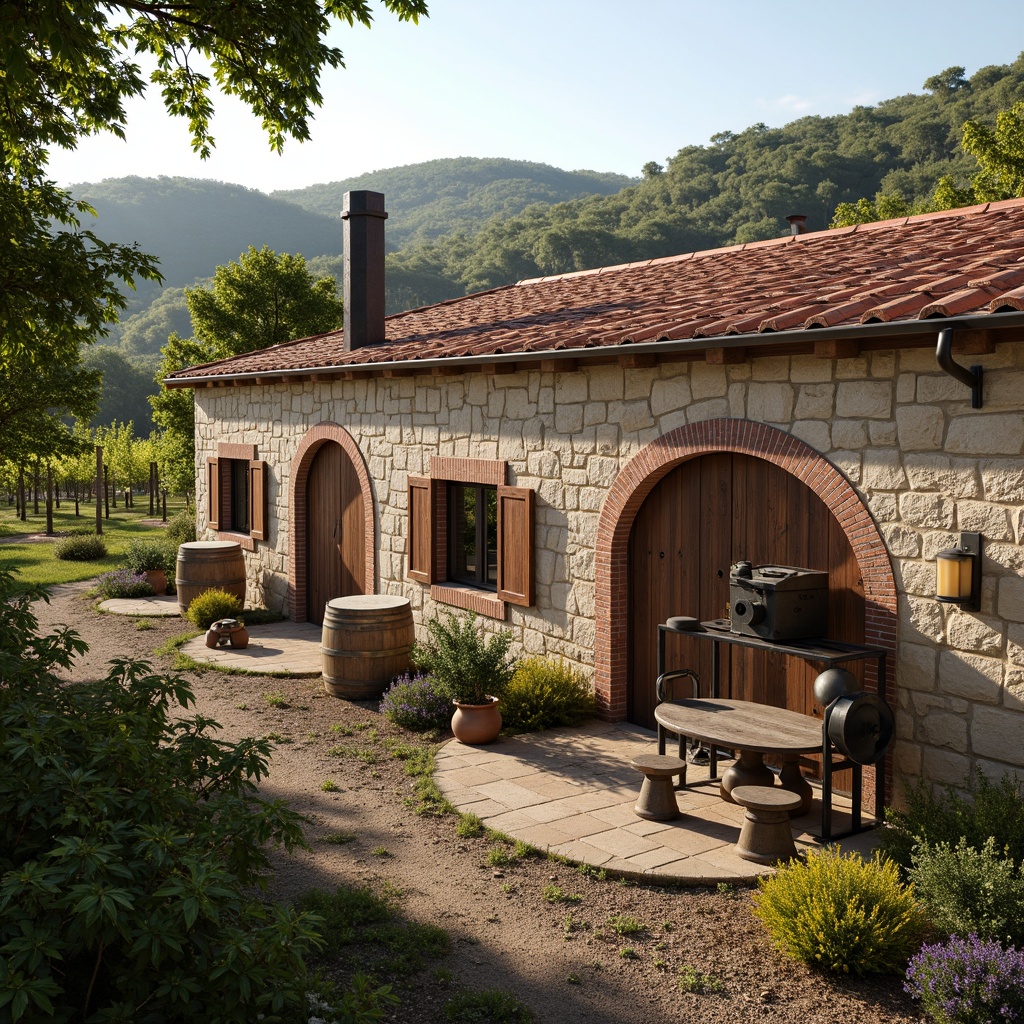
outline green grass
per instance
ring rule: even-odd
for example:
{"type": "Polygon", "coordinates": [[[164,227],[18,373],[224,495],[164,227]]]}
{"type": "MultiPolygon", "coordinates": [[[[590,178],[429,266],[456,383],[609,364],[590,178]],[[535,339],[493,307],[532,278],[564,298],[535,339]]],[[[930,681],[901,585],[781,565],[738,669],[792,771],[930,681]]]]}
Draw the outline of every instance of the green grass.
{"type": "MultiPolygon", "coordinates": [[[[61,561],[53,557],[53,542],[16,543],[5,540],[0,547],[0,563],[17,568],[19,585],[39,584],[48,586],[91,579],[103,573],[116,569],[122,560],[128,544],[133,538],[160,541],[165,535],[164,527],[142,526],[140,520],[148,517],[148,498],[136,505],[135,509],[112,508],[109,519],[104,519],[102,536],[109,552],[105,558],[88,562],[61,561]]],[[[46,532],[46,519],[44,510],[37,516],[32,513],[30,504],[27,518],[24,524],[15,516],[13,506],[0,506],[0,538],[8,538],[23,534],[36,534],[46,532]]],[[[53,510],[53,527],[56,534],[95,527],[94,507],[81,506],[82,516],[75,518],[73,503],[64,501],[60,510],[53,510]]]]}

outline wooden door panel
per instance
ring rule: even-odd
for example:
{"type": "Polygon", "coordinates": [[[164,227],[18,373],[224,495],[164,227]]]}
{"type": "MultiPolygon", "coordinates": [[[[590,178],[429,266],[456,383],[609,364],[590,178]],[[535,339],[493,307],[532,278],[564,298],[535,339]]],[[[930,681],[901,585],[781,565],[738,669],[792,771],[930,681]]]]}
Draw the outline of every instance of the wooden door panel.
{"type": "MultiPolygon", "coordinates": [[[[830,575],[828,636],[851,643],[864,642],[864,597],[858,567],[847,536],[822,501],[800,480],[767,461],[736,453],[715,453],[682,463],[655,486],[638,513],[630,540],[630,673],[627,708],[630,721],[653,728],[653,682],[656,672],[657,625],[673,615],[686,614],[709,620],[727,615],[729,565],[744,557],[756,564],[774,563],[828,571],[830,575]]],[[[813,682],[818,669],[800,660],[739,648],[722,648],[721,694],[821,715],[813,700],[813,682]]],[[[667,651],[668,668],[694,667],[709,686],[712,644],[670,636],[667,651]]]]}
{"type": "Polygon", "coordinates": [[[364,593],[365,583],[365,534],[364,503],[354,465],[339,444],[327,441],[318,450],[310,467],[307,484],[307,612],[309,621],[322,624],[326,603],[334,598],[364,593]]]}

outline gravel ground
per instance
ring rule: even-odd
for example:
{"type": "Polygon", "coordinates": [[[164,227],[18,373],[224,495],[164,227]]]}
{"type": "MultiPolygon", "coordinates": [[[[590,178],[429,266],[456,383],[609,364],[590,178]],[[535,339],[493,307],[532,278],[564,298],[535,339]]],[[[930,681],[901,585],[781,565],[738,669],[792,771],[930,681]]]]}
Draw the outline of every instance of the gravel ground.
{"type": "MultiPolygon", "coordinates": [[[[450,952],[395,987],[402,1002],[386,1018],[406,1024],[431,1024],[445,1020],[444,1004],[458,990],[505,989],[533,1010],[536,1021],[554,1024],[699,1021],[703,1024],[909,1022],[921,1019],[897,979],[862,981],[821,976],[775,951],[751,910],[751,890],[680,890],[602,880],[539,857],[496,867],[486,863],[491,844],[484,838],[459,838],[453,818],[416,814],[412,781],[387,749],[389,742],[420,743],[421,739],[389,725],[372,706],[326,697],[318,680],[229,675],[209,671],[185,674],[197,695],[197,710],[222,724],[224,738],[275,735],[278,744],[264,790],[309,816],[310,852],[276,859],[272,893],[284,900],[312,886],[330,890],[341,884],[400,890],[398,912],[409,920],[438,925],[451,936],[450,952]],[[642,930],[618,936],[610,919],[639,921],[642,930]],[[541,893],[555,885],[573,902],[549,902],[541,893]],[[342,845],[323,841],[339,832],[355,837],[342,845]],[[338,787],[330,793],[320,788],[328,778],[338,787]]],[[[41,625],[71,624],[91,646],[73,676],[84,680],[104,674],[108,658],[131,654],[169,671],[171,659],[153,657],[154,649],[187,626],[178,619],[151,619],[143,629],[136,620],[96,613],[82,583],[56,589],[50,603],[36,606],[41,625]]]]}

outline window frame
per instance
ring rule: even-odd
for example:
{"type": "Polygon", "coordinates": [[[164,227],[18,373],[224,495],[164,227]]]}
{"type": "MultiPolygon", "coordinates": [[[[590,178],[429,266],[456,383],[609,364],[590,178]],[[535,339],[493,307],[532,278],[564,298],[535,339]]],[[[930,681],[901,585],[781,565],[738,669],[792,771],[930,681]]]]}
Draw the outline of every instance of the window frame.
{"type": "Polygon", "coordinates": [[[216,456],[206,458],[207,472],[208,527],[215,531],[219,539],[238,540],[246,550],[255,550],[255,541],[266,541],[269,533],[267,492],[267,463],[259,458],[256,444],[218,443],[216,456]],[[245,528],[239,526],[238,513],[241,506],[245,509],[245,528]],[[238,500],[243,474],[245,482],[244,496],[238,500]]]}
{"type": "Polygon", "coordinates": [[[535,604],[534,545],[535,494],[534,489],[510,486],[505,483],[507,462],[491,460],[432,457],[429,477],[408,476],[409,525],[407,577],[431,586],[431,599],[493,617],[504,618],[508,603],[527,607],[535,604]],[[451,544],[451,483],[495,489],[497,504],[497,586],[489,586],[450,578],[449,551],[451,544]]]}

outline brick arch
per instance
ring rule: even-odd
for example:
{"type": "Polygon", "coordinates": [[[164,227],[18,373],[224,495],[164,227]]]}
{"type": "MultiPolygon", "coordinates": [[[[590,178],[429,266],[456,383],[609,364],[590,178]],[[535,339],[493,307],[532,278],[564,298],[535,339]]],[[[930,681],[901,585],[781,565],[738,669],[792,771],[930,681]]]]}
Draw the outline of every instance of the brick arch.
{"type": "Polygon", "coordinates": [[[340,445],[353,464],[363,499],[365,513],[365,593],[372,594],[376,592],[376,509],[370,477],[362,454],[357,443],[345,428],[333,422],[324,422],[308,428],[291,460],[289,504],[289,548],[288,571],[289,613],[292,621],[305,621],[308,613],[307,603],[306,557],[307,551],[306,508],[306,493],[309,470],[317,451],[325,444],[334,442],[340,445]]]}
{"type": "Polygon", "coordinates": [[[601,716],[616,722],[626,717],[628,661],[627,648],[629,582],[628,543],[634,520],[645,499],[664,476],[686,460],[716,452],[736,452],[769,461],[799,479],[823,502],[842,527],[852,547],[863,579],[865,604],[865,644],[886,648],[895,660],[897,592],[887,550],[870,513],[846,477],[814,449],[792,435],[768,425],[739,419],[719,418],[680,427],[660,437],[639,451],[620,472],[603,503],[598,525],[595,558],[595,689],[601,716]]]}

